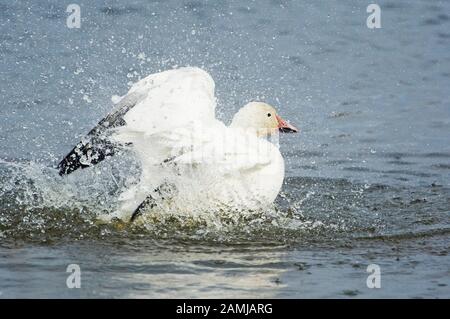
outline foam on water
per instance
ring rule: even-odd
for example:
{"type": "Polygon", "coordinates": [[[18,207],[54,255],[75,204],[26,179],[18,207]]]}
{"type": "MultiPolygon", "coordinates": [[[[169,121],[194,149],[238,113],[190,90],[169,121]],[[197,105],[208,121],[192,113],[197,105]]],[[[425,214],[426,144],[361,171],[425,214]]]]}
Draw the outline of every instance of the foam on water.
{"type": "Polygon", "coordinates": [[[241,240],[254,240],[279,241],[294,240],[305,235],[318,232],[324,235],[347,229],[346,221],[330,221],[304,217],[301,205],[315,192],[308,192],[304,198],[290,199],[288,195],[282,194],[277,204],[260,211],[244,211],[217,209],[206,212],[173,210],[162,203],[132,224],[116,221],[109,224],[99,223],[97,217],[114,211],[117,207],[117,196],[133,179],[133,169],[136,178],[138,171],[135,167],[120,170],[112,164],[84,170],[79,174],[63,178],[59,176],[54,168],[33,162],[13,162],[1,161],[0,166],[2,187],[0,192],[1,204],[0,208],[1,230],[1,237],[22,240],[61,240],[73,238],[101,238],[108,235],[121,236],[144,235],[155,238],[173,238],[195,240],[208,240],[230,242],[241,240]]]}
{"type": "Polygon", "coordinates": [[[209,211],[175,210],[164,202],[158,202],[156,207],[131,224],[117,221],[107,224],[98,222],[98,216],[112,212],[118,207],[118,195],[139,177],[139,168],[135,164],[125,167],[123,163],[130,163],[130,157],[120,157],[115,161],[108,161],[101,165],[64,178],[60,177],[54,168],[33,162],[0,162],[1,181],[0,229],[2,238],[39,241],[92,238],[103,238],[107,236],[145,236],[152,238],[230,242],[262,240],[269,242],[319,242],[344,239],[351,237],[377,237],[428,231],[448,230],[448,188],[438,185],[414,189],[388,186],[380,184],[359,184],[340,179],[299,178],[291,177],[286,179],[284,189],[273,206],[260,211],[242,211],[213,208],[209,211]]]}

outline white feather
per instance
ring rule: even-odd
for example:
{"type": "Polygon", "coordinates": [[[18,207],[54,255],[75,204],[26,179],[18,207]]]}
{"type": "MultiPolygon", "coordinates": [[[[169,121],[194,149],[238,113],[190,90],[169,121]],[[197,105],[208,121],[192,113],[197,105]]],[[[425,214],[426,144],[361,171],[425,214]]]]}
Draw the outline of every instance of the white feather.
{"type": "Polygon", "coordinates": [[[193,209],[203,211],[212,211],[219,208],[248,209],[256,209],[272,203],[280,190],[284,176],[284,162],[277,146],[268,141],[242,129],[227,127],[215,117],[216,100],[214,94],[214,82],[210,75],[201,69],[189,67],[152,74],[133,85],[128,94],[138,93],[141,97],[138,103],[124,115],[126,125],[117,129],[111,138],[117,141],[131,144],[142,165],[142,175],[139,183],[125,192],[120,196],[121,206],[116,216],[127,219],[139,205],[156,188],[163,183],[168,182],[175,186],[177,191],[172,204],[173,209],[193,209]]]}

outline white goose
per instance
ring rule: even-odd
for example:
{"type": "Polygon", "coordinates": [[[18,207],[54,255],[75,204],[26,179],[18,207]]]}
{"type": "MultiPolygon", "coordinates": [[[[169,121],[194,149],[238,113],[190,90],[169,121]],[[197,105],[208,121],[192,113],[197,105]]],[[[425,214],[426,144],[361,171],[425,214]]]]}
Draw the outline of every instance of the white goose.
{"type": "Polygon", "coordinates": [[[58,165],[60,175],[69,174],[78,169],[93,166],[114,153],[120,147],[130,147],[141,162],[142,170],[140,181],[120,195],[120,209],[108,216],[128,220],[133,220],[147,210],[159,205],[167,205],[168,209],[208,211],[219,209],[251,210],[265,207],[273,202],[280,191],[284,177],[284,161],[279,151],[276,139],[278,132],[298,132],[296,128],[283,120],[272,106],[261,102],[248,103],[236,113],[229,128],[215,118],[214,82],[209,74],[198,68],[187,67],[153,74],[137,82],[112,110],[58,165]]]}

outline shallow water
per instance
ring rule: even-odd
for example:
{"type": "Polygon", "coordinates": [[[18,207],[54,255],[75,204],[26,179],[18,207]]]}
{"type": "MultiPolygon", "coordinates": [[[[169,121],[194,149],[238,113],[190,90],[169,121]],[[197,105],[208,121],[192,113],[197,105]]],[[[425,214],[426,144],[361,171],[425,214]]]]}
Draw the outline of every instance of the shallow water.
{"type": "Polygon", "coordinates": [[[450,5],[449,1],[378,1],[382,9],[382,29],[370,30],[365,26],[367,4],[360,1],[302,3],[273,1],[225,1],[218,3],[207,1],[133,1],[122,4],[112,1],[81,1],[82,19],[81,29],[67,29],[65,7],[57,1],[0,2],[0,93],[0,297],[340,297],[344,298],[373,297],[450,297],[450,170],[450,96],[450,5]],[[130,83],[151,73],[181,65],[193,65],[205,68],[215,78],[219,117],[227,123],[238,108],[255,97],[276,105],[282,115],[303,130],[300,134],[281,137],[281,148],[286,160],[286,181],[274,207],[266,211],[241,214],[222,212],[211,215],[156,213],[143,225],[131,227],[123,224],[98,225],[94,214],[114,210],[117,194],[138,172],[132,164],[126,172],[119,170],[119,164],[129,160],[126,155],[62,179],[52,167],[111,108],[111,96],[125,94],[130,83]],[[81,289],[67,289],[67,264],[78,264],[82,270],[81,289]],[[368,264],[378,264],[381,269],[381,289],[369,289],[366,284],[368,264]]]}

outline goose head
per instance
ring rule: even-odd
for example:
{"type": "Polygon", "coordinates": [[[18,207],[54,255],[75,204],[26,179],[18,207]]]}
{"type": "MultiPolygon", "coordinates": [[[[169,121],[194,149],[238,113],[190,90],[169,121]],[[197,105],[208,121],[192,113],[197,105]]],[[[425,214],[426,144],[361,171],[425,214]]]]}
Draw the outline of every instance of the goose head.
{"type": "Polygon", "coordinates": [[[234,116],[230,128],[250,129],[254,130],[259,137],[264,137],[278,132],[287,133],[297,133],[299,130],[295,127],[283,119],[278,114],[274,107],[266,103],[260,102],[250,102],[240,109],[234,116]]]}

